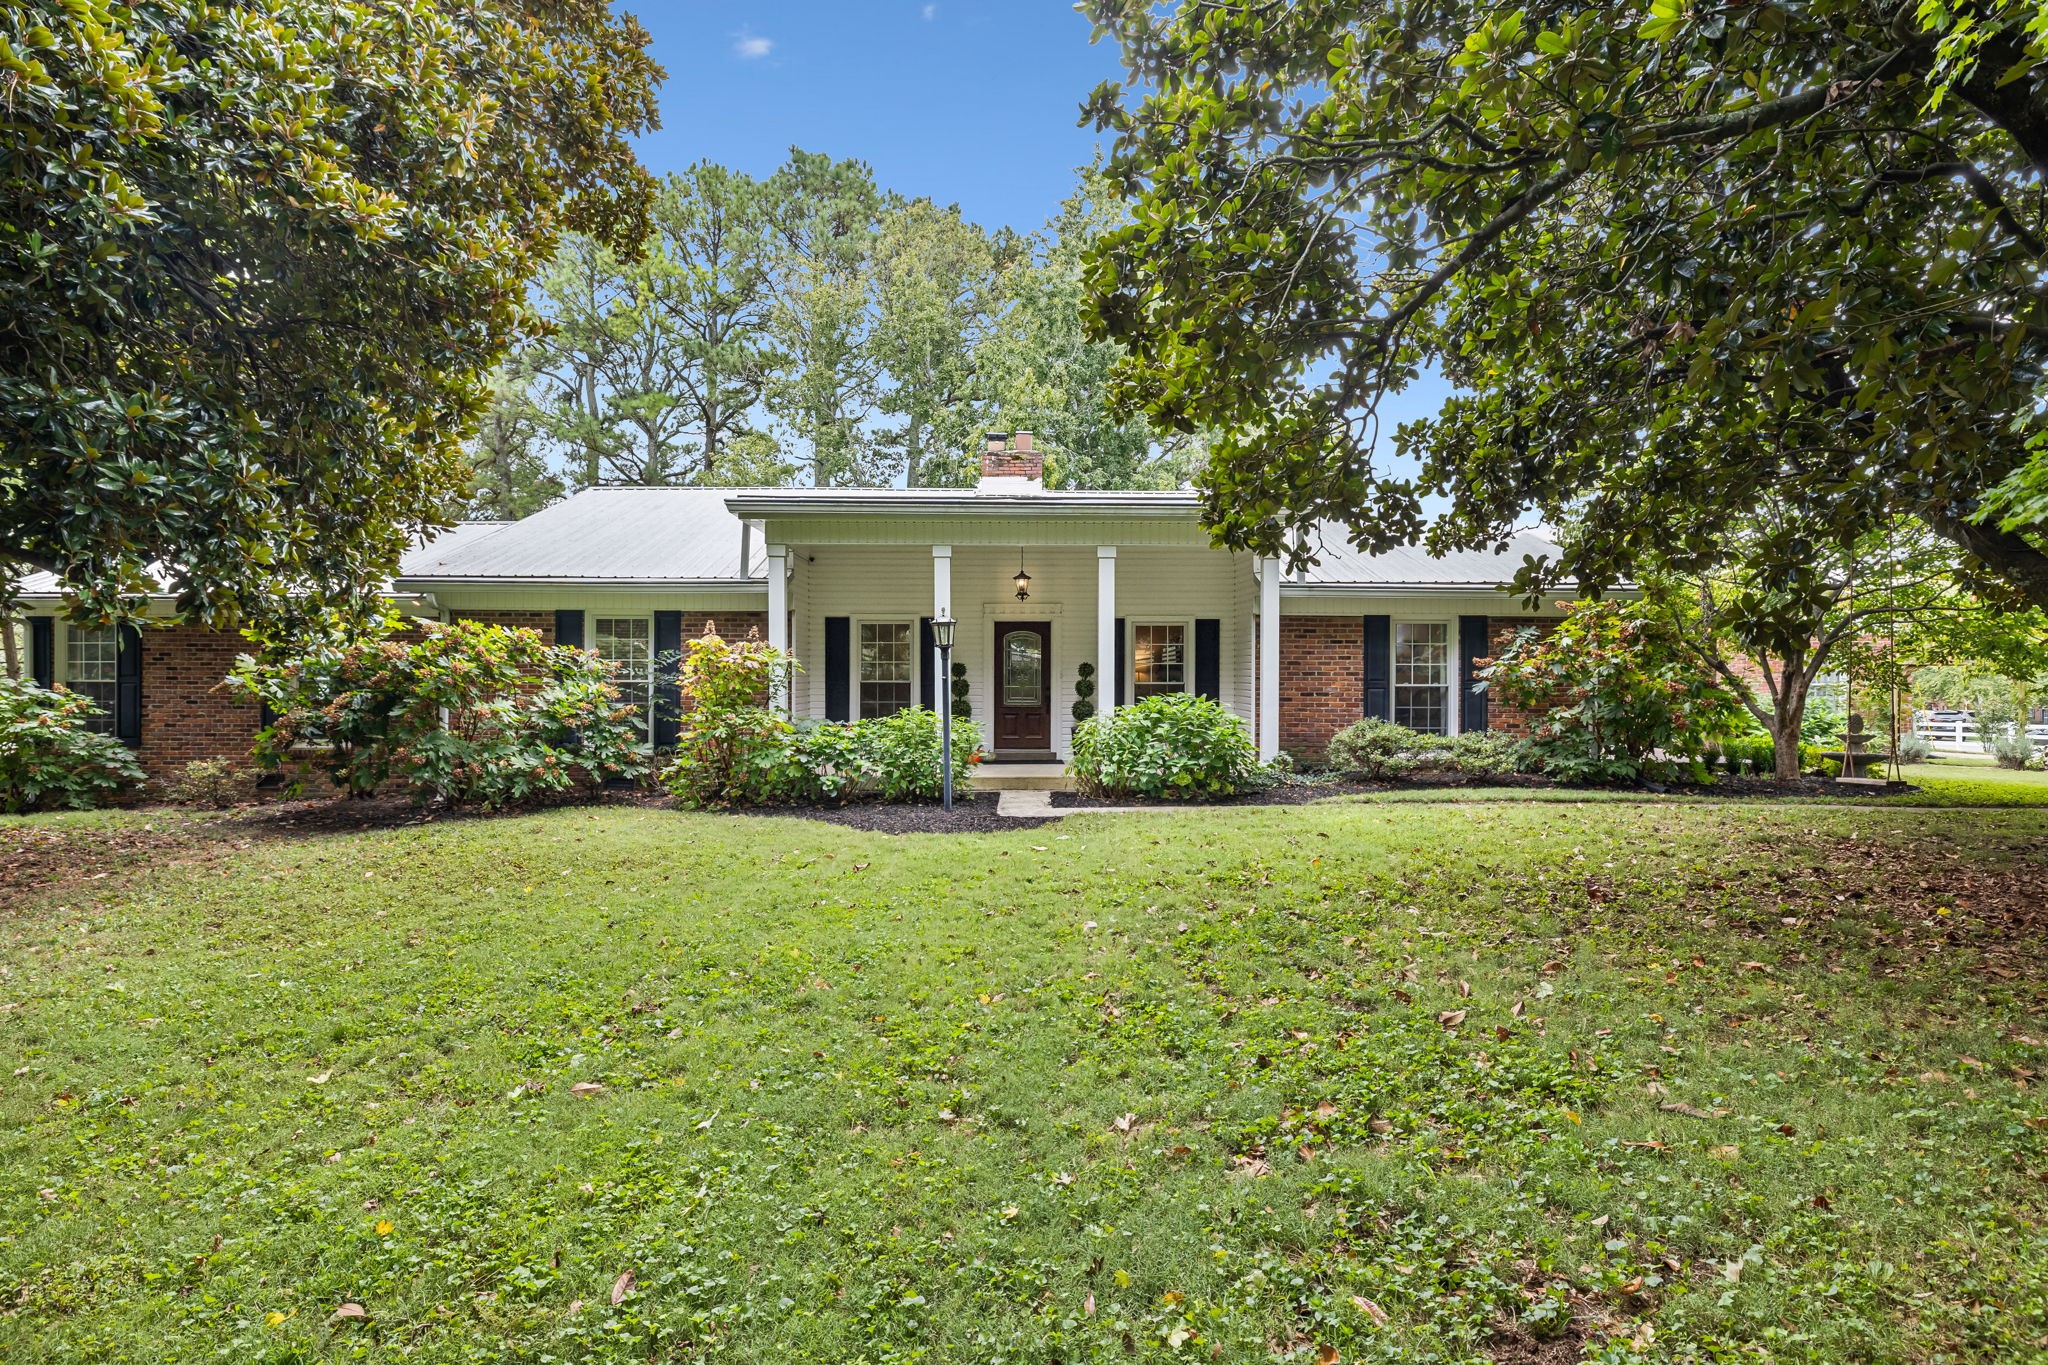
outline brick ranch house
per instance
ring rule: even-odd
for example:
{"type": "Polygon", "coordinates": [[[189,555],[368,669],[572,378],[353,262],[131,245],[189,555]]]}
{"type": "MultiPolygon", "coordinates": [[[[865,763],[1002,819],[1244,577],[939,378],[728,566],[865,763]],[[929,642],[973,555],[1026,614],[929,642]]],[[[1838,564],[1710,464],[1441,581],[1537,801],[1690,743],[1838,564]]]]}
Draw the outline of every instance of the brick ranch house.
{"type": "MultiPolygon", "coordinates": [[[[674,685],[662,663],[710,622],[730,638],[753,630],[800,661],[787,701],[795,717],[850,721],[942,698],[929,621],[944,613],[957,621],[954,661],[965,668],[971,712],[995,761],[1046,762],[1069,754],[1079,664],[1094,664],[1101,708],[1184,690],[1214,698],[1250,724],[1262,755],[1316,756],[1336,731],[1366,715],[1429,731],[1526,730],[1527,720],[1474,688],[1474,661],[1494,655],[1520,627],[1542,621],[1500,590],[1527,555],[1555,552],[1540,536],[1520,535],[1501,553],[1362,555],[1332,536],[1315,568],[1289,572],[1281,562],[1215,548],[1199,524],[1196,496],[1185,492],[1048,491],[1029,433],[991,437],[975,489],[810,489],[592,488],[516,523],[465,523],[406,558],[390,594],[418,616],[531,626],[552,642],[585,646],[617,664],[628,694],[645,698],[674,685]]],[[[246,757],[262,716],[219,684],[244,643],[238,635],[192,626],[81,628],[64,620],[60,587],[46,576],[27,583],[29,664],[39,682],[64,684],[101,704],[107,729],[136,747],[146,770],[162,776],[199,757],[246,757]]]]}

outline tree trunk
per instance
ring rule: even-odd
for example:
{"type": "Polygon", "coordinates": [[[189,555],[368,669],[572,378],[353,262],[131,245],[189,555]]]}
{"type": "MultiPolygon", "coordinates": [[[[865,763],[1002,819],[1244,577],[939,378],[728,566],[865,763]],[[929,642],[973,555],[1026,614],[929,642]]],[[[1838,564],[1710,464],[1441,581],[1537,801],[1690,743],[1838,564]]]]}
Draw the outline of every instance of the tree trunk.
{"type": "Polygon", "coordinates": [[[1780,706],[1774,713],[1770,727],[1774,750],[1774,780],[1781,785],[1788,785],[1796,781],[1800,772],[1800,741],[1803,713],[1803,704],[1798,715],[1788,714],[1788,708],[1780,706]]]}
{"type": "Polygon", "coordinates": [[[2048,610],[2048,554],[2019,534],[1943,512],[1929,510],[1921,512],[1921,519],[1938,534],[1955,543],[2019,589],[2034,606],[2048,610]]]}

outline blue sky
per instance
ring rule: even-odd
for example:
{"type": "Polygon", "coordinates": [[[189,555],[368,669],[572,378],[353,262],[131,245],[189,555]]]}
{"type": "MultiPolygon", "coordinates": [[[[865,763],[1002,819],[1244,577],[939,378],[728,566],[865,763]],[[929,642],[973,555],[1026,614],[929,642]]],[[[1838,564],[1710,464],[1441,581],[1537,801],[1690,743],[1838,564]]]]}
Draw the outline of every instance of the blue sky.
{"type": "Polygon", "coordinates": [[[967,217],[987,227],[1034,229],[1052,214],[1097,146],[1097,133],[1077,126],[1079,104],[1098,83],[1121,72],[1113,44],[1090,45],[1088,23],[1064,0],[679,0],[625,2],[652,34],[654,55],[670,73],[661,94],[662,128],[639,144],[644,162],[659,175],[707,158],[761,176],[779,166],[791,146],[871,163],[884,187],[961,206],[967,217]]]}

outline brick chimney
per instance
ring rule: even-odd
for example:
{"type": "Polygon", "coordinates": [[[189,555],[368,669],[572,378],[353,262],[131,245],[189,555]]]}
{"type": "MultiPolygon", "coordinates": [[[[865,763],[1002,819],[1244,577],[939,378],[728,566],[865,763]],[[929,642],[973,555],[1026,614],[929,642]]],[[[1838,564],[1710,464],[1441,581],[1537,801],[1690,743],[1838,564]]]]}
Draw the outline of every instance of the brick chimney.
{"type": "Polygon", "coordinates": [[[1004,492],[1039,491],[1043,489],[1043,453],[1034,450],[1032,432],[1019,431],[1012,434],[988,433],[983,455],[980,488],[989,491],[1004,492]]]}

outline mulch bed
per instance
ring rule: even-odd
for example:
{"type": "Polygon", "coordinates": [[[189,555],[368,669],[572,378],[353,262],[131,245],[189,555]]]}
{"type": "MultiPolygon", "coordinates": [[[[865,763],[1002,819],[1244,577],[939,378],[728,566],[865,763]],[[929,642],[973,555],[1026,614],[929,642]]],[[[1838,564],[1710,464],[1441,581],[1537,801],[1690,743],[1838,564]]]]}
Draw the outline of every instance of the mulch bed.
{"type": "MultiPolygon", "coordinates": [[[[1168,800],[1153,798],[1099,798],[1071,792],[1053,792],[1052,803],[1057,810],[1133,806],[1159,807],[1297,805],[1334,797],[1396,793],[1441,792],[1451,796],[1464,789],[1495,788],[1573,790],[1546,777],[1522,775],[1480,778],[1457,774],[1426,774],[1394,781],[1374,782],[1350,780],[1285,782],[1269,788],[1209,800],[1168,800]]],[[[1908,783],[1892,783],[1885,787],[1844,787],[1827,778],[1807,777],[1782,785],[1767,777],[1719,777],[1710,787],[1687,784],[1646,784],[1582,789],[1740,799],[1787,797],[1868,797],[1874,799],[1911,794],[1919,789],[1908,783]]]]}

